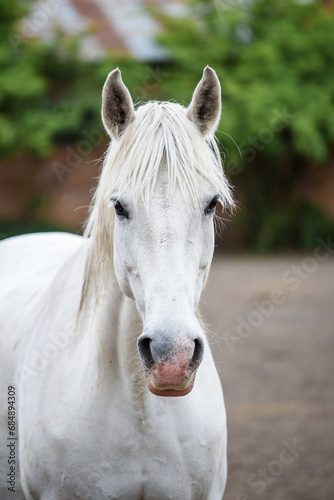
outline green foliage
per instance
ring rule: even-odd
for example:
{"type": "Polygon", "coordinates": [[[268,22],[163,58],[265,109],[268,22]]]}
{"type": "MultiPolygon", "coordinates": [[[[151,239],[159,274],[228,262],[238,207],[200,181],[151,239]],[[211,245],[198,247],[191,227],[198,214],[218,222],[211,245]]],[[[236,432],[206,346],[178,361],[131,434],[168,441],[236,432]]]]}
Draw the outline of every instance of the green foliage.
{"type": "Polygon", "coordinates": [[[223,10],[224,2],[207,0],[193,3],[191,9],[192,15],[185,19],[171,19],[161,16],[167,30],[159,38],[171,51],[173,62],[173,80],[165,82],[166,91],[172,96],[179,88],[179,99],[189,100],[189,90],[196,82],[205,65],[209,64],[216,70],[222,83],[224,111],[221,126],[239,142],[258,135],[261,128],[268,128],[276,110],[281,112],[284,108],[291,117],[282,123],[282,128],[265,147],[262,154],[267,157],[276,156],[277,152],[290,151],[291,146],[294,152],[321,162],[328,158],[330,144],[334,143],[334,53],[332,49],[334,45],[334,16],[332,12],[324,9],[320,2],[299,3],[292,0],[255,0],[251,2],[235,2],[234,8],[223,10]],[[188,85],[175,85],[175,77],[178,82],[192,82],[188,85]],[[181,73],[174,77],[174,71],[181,73]]]}
{"type": "Polygon", "coordinates": [[[60,35],[50,44],[46,45],[35,40],[27,40],[19,31],[18,24],[23,14],[27,14],[27,10],[20,1],[6,0],[0,3],[0,17],[2,21],[0,29],[2,35],[0,43],[0,67],[1,71],[0,88],[0,124],[2,131],[0,142],[0,156],[9,156],[24,151],[35,155],[42,156],[49,154],[52,148],[54,138],[59,134],[67,133],[66,122],[70,130],[77,127],[79,122],[84,124],[86,109],[95,111],[90,100],[86,107],[81,104],[78,98],[71,99],[76,93],[80,81],[88,70],[87,63],[78,60],[75,44],[67,42],[65,37],[60,35]],[[65,108],[70,109],[70,121],[65,120],[65,108]]]}
{"type": "Polygon", "coordinates": [[[172,77],[163,81],[163,87],[167,95],[181,101],[189,102],[191,96],[188,89],[194,88],[204,67],[208,64],[216,70],[222,84],[223,112],[220,127],[225,132],[217,135],[225,146],[226,158],[225,165],[234,182],[241,188],[241,208],[246,212],[243,229],[248,236],[246,243],[261,251],[284,246],[307,246],[305,236],[295,240],[294,235],[306,233],[307,218],[303,217],[296,221],[295,214],[302,202],[296,193],[298,182],[310,163],[326,164],[334,147],[334,10],[325,8],[322,2],[297,2],[293,0],[254,0],[250,2],[228,2],[213,0],[195,0],[190,4],[187,19],[171,19],[160,12],[159,16],[166,29],[159,39],[170,50],[171,60],[169,68],[172,77]],[[233,139],[239,145],[242,154],[241,158],[233,139]]]}
{"type": "Polygon", "coordinates": [[[140,86],[146,70],[143,65],[125,58],[111,56],[103,60],[95,62],[84,60],[79,55],[80,38],[68,37],[60,33],[49,43],[25,38],[18,27],[22,16],[27,14],[31,2],[15,0],[3,0],[0,4],[0,73],[0,126],[2,132],[0,136],[0,156],[9,156],[20,153],[27,153],[38,156],[48,156],[57,142],[69,143],[82,140],[82,129],[102,128],[100,116],[101,102],[101,90],[107,74],[118,65],[128,68],[130,84],[140,86]]]}
{"type": "Polygon", "coordinates": [[[317,238],[321,238],[326,242],[329,235],[333,241],[334,236],[334,222],[325,217],[322,211],[317,207],[309,203],[301,203],[298,210],[297,217],[300,221],[299,228],[299,232],[296,233],[296,246],[310,250],[314,249],[317,243],[317,238]]]}

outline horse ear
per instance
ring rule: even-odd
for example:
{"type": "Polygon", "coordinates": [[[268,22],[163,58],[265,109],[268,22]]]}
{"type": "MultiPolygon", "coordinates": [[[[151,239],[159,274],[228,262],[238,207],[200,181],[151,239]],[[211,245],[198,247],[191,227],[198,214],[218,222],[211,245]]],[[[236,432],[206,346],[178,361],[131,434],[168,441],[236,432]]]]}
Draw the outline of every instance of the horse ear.
{"type": "Polygon", "coordinates": [[[197,125],[204,136],[207,136],[214,133],[219,122],[221,110],[221,87],[217,76],[214,70],[208,66],[204,70],[202,78],[195,90],[190,104],[187,111],[187,117],[197,125]]]}
{"type": "Polygon", "coordinates": [[[129,92],[122,80],[120,70],[117,68],[108,75],[102,91],[102,120],[106,130],[113,137],[118,137],[125,129],[135,116],[133,103],[129,92]]]}

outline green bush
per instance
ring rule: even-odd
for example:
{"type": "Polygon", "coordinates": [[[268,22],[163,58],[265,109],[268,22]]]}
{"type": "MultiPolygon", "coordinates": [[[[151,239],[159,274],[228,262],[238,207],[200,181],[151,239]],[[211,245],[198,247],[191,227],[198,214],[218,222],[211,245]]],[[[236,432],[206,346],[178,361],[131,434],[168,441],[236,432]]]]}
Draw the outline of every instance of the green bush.
{"type": "Polygon", "coordinates": [[[147,67],[126,57],[118,57],[111,55],[104,59],[94,62],[82,59],[79,54],[80,37],[69,37],[59,33],[48,43],[25,38],[19,28],[19,22],[27,13],[32,1],[4,0],[0,4],[0,69],[1,73],[0,84],[0,156],[9,156],[26,153],[36,156],[48,156],[56,143],[66,143],[79,141],[82,137],[82,129],[102,128],[100,116],[101,100],[101,90],[107,74],[120,64],[126,69],[125,75],[129,82],[129,86],[140,86],[147,72],[147,67]]]}

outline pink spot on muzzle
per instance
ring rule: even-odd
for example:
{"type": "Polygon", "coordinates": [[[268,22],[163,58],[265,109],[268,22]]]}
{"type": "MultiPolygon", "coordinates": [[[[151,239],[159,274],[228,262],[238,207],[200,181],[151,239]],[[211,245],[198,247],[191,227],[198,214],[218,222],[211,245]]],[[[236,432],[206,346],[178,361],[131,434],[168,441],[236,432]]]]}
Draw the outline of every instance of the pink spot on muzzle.
{"type": "Polygon", "coordinates": [[[189,363],[181,365],[169,363],[157,364],[152,367],[151,372],[157,384],[166,388],[176,388],[182,386],[186,382],[189,377],[187,374],[187,367],[189,363]]]}
{"type": "Polygon", "coordinates": [[[203,353],[203,348],[202,341],[190,339],[182,336],[170,343],[159,344],[158,342],[154,343],[151,339],[144,338],[139,346],[139,351],[141,355],[147,377],[147,384],[149,389],[153,394],[163,396],[170,396],[174,397],[188,394],[191,390],[194,383],[196,371],[201,361],[203,353]]]}

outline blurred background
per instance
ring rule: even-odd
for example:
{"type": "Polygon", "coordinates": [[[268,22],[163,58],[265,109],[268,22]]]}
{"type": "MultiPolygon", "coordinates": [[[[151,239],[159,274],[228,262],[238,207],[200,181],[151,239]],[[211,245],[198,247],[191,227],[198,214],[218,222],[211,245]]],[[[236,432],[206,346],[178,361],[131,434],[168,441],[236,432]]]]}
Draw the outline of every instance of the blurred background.
{"type": "Polygon", "coordinates": [[[222,85],[223,113],[217,134],[227,174],[233,186],[240,209],[226,224],[221,238],[217,239],[219,257],[214,262],[211,280],[202,305],[211,323],[211,340],[226,394],[230,438],[229,449],[230,474],[225,499],[318,500],[334,498],[333,370],[334,288],[334,1],[299,0],[126,0],[0,0],[0,239],[30,231],[65,230],[80,234],[108,141],[100,120],[101,90],[108,73],[118,66],[136,104],[150,99],[175,100],[187,105],[207,63],[216,70],[222,85]]]}
{"type": "Polygon", "coordinates": [[[0,4],[1,23],[0,60],[0,154],[1,158],[0,225],[1,237],[27,231],[57,228],[80,232],[100,164],[98,160],[106,149],[107,139],[100,120],[101,88],[109,71],[118,66],[135,102],[173,99],[187,105],[207,63],[216,70],[222,85],[223,111],[218,134],[226,170],[235,188],[235,195],[241,208],[231,223],[227,222],[223,240],[217,242],[226,249],[266,252],[290,249],[312,249],[318,237],[333,234],[334,220],[334,14],[332,2],[310,1],[208,0],[188,1],[138,0],[2,0],[0,4]]]}

